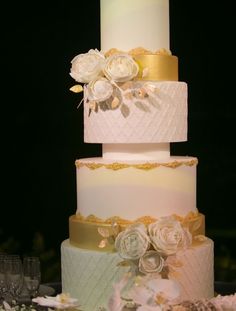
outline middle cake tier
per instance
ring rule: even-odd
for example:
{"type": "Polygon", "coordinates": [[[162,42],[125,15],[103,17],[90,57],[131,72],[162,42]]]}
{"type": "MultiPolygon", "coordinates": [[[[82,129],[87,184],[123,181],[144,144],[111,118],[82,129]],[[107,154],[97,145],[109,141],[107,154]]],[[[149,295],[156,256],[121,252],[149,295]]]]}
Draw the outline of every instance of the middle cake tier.
{"type": "Polygon", "coordinates": [[[157,161],[117,161],[101,158],[93,158],[81,159],[76,161],[77,180],[77,210],[76,214],[86,218],[92,215],[103,221],[113,217],[118,217],[124,220],[133,221],[146,216],[157,218],[164,216],[177,215],[181,217],[185,217],[191,213],[197,213],[196,200],[196,176],[197,158],[193,157],[171,157],[157,161]]]}

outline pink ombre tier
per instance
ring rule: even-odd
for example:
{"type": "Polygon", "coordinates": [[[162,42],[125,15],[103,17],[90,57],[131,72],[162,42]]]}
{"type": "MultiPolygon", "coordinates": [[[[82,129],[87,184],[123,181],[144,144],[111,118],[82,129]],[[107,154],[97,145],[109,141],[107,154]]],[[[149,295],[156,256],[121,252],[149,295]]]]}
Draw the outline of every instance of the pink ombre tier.
{"type": "Polygon", "coordinates": [[[168,216],[174,214],[185,217],[188,213],[197,211],[196,204],[196,171],[197,159],[192,157],[171,157],[157,161],[120,161],[116,162],[108,159],[96,158],[81,159],[76,162],[77,170],[77,213],[85,217],[90,215],[94,215],[99,218],[104,219],[116,216],[129,220],[134,220],[140,217],[148,215],[154,217],[168,216]],[[140,169],[137,165],[144,166],[140,169]]]}

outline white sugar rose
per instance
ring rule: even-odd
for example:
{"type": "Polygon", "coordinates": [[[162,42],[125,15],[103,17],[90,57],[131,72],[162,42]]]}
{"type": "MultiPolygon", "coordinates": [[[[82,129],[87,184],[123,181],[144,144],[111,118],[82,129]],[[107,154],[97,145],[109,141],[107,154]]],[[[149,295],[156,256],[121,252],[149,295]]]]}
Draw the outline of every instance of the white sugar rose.
{"type": "Polygon", "coordinates": [[[147,251],[139,260],[139,271],[145,274],[150,273],[158,273],[162,271],[164,264],[164,260],[157,251],[151,250],[149,251],[147,251]]]}
{"type": "Polygon", "coordinates": [[[128,81],[134,78],[138,73],[139,69],[138,65],[133,59],[130,55],[124,54],[115,54],[107,58],[104,70],[104,73],[107,78],[115,82],[123,82],[128,81]]]}
{"type": "Polygon", "coordinates": [[[87,97],[90,101],[91,100],[99,102],[104,101],[111,97],[111,96],[113,92],[113,87],[109,81],[105,78],[98,78],[98,79],[91,81],[87,86],[86,91],[87,97]]]}
{"type": "Polygon", "coordinates": [[[146,231],[146,227],[142,224],[135,224],[130,226],[125,230],[119,233],[115,241],[115,246],[120,256],[124,259],[132,260],[136,260],[143,256],[149,247],[150,243],[148,242],[150,241],[146,231]]]}
{"type": "Polygon", "coordinates": [[[71,62],[72,66],[71,67],[70,74],[72,78],[81,83],[88,83],[94,79],[95,79],[100,75],[102,75],[102,73],[105,63],[105,59],[104,55],[97,50],[90,49],[88,53],[80,54],[74,57],[71,62]]]}
{"type": "Polygon", "coordinates": [[[163,217],[154,223],[150,224],[148,228],[150,239],[154,249],[164,255],[168,255],[175,254],[179,250],[185,249],[189,247],[192,243],[192,236],[189,231],[181,226],[180,222],[171,217],[163,217]]]}

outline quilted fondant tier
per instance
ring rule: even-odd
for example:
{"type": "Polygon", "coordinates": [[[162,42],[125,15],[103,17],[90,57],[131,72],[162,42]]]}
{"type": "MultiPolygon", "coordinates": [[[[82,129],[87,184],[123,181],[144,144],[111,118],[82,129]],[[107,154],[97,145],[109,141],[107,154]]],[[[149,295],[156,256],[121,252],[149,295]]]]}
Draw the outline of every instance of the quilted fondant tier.
{"type": "Polygon", "coordinates": [[[106,109],[106,104],[98,111],[91,111],[91,106],[87,103],[84,104],[84,141],[90,143],[154,143],[187,141],[187,84],[184,82],[173,82],[168,81],[158,82],[150,82],[138,81],[139,88],[127,93],[127,89],[123,95],[121,94],[117,97],[122,98],[120,105],[113,109],[106,109]],[[145,88],[145,93],[142,92],[145,88]]]}
{"type": "MultiPolygon", "coordinates": [[[[120,280],[129,269],[128,267],[120,266],[118,264],[121,260],[117,253],[107,253],[80,249],[71,245],[69,240],[65,240],[61,246],[62,280],[62,291],[68,293],[73,297],[78,298],[82,311],[97,311],[99,307],[106,307],[109,298],[113,291],[113,285],[120,280]]],[[[213,243],[210,239],[206,239],[206,241],[196,246],[190,248],[179,254],[178,258],[183,265],[176,269],[175,277],[171,277],[178,281],[181,287],[181,300],[190,299],[201,299],[213,297],[214,292],[213,287],[213,243]]]]}

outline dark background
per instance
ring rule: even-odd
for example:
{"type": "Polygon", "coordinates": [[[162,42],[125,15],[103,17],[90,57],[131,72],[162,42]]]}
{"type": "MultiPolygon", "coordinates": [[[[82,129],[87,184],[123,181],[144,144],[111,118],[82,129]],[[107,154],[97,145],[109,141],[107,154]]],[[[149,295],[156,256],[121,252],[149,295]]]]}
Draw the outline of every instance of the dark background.
{"type": "MultiPolygon", "coordinates": [[[[43,277],[47,280],[60,278],[60,243],[68,237],[68,217],[76,211],[75,169],[74,162],[77,158],[101,155],[101,145],[83,144],[83,108],[76,109],[82,96],[68,91],[75,81],[69,76],[70,60],[76,55],[87,51],[91,48],[100,48],[99,0],[84,1],[75,0],[42,1],[13,1],[6,3],[2,2],[1,14],[6,20],[1,26],[1,180],[0,250],[22,254],[31,253],[39,254],[52,271],[43,277]]],[[[233,12],[233,1],[209,1],[170,0],[171,52],[179,58],[179,78],[188,84],[189,125],[188,134],[188,142],[172,144],[172,154],[197,156],[199,160],[197,186],[197,207],[206,217],[207,235],[215,240],[216,279],[236,280],[236,256],[235,195],[236,175],[234,147],[235,143],[235,126],[236,120],[234,91],[236,86],[234,77],[235,53],[235,26],[233,12]]]]}

